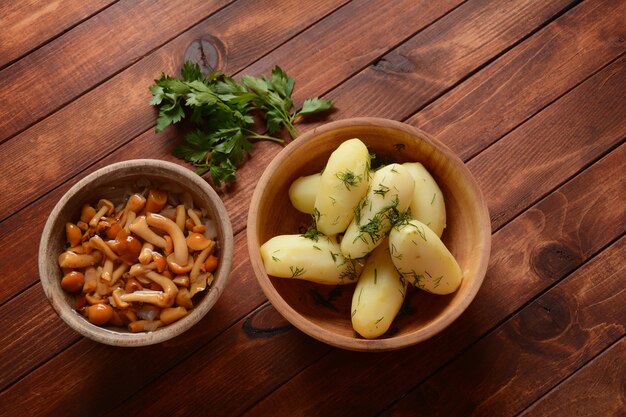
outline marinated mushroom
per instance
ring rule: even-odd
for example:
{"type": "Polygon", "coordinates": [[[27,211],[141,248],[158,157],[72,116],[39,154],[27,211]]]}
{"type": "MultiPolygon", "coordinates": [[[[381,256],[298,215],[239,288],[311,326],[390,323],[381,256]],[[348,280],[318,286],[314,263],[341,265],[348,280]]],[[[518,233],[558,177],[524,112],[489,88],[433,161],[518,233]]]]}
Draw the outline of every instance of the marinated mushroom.
{"type": "Polygon", "coordinates": [[[165,249],[167,247],[167,243],[165,239],[157,234],[152,230],[150,228],[148,224],[145,216],[140,216],[135,219],[130,226],[130,231],[138,236],[144,240],[157,247],[165,249]]]}
{"type": "Polygon", "coordinates": [[[205,270],[209,259],[215,258],[216,242],[204,236],[204,222],[212,222],[205,218],[205,212],[195,209],[190,198],[181,198],[173,194],[168,206],[168,193],[155,186],[142,193],[131,194],[126,201],[118,205],[121,209],[116,213],[112,201],[102,198],[95,206],[88,204],[83,205],[79,218],[66,224],[65,231],[66,250],[59,255],[58,262],[63,274],[61,281],[62,288],[76,297],[75,309],[84,315],[87,320],[98,326],[126,326],[131,332],[152,331],[181,319],[194,307],[194,296],[211,285],[213,275],[205,270]]]}
{"type": "Polygon", "coordinates": [[[112,214],[115,208],[114,204],[110,200],[104,199],[100,199],[97,205],[97,211],[87,224],[92,227],[96,227],[98,222],[102,216],[108,215],[112,214]]]}
{"type": "Polygon", "coordinates": [[[158,228],[166,232],[171,237],[174,248],[175,260],[178,265],[185,265],[188,261],[188,250],[185,237],[182,230],[178,227],[176,223],[166,217],[153,213],[146,213],[146,221],[148,225],[158,228]]]}

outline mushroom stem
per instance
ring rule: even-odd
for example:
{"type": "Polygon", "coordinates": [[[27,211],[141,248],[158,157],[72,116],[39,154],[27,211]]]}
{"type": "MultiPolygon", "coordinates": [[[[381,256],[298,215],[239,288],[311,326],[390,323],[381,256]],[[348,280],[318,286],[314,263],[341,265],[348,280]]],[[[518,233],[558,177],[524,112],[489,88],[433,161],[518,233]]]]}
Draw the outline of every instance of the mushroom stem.
{"type": "Polygon", "coordinates": [[[102,257],[102,253],[99,251],[94,251],[89,254],[79,254],[70,251],[66,251],[61,254],[58,259],[59,265],[62,268],[76,269],[81,268],[87,267],[95,265],[99,263],[102,257]]]}
{"type": "Polygon", "coordinates": [[[150,228],[148,224],[145,216],[138,216],[135,220],[129,227],[131,232],[134,233],[146,241],[157,247],[165,249],[167,247],[167,243],[165,239],[154,232],[150,228]]]}
{"type": "Polygon", "coordinates": [[[95,228],[98,222],[101,217],[110,213],[114,210],[114,206],[111,201],[104,199],[100,199],[97,206],[98,210],[95,215],[91,218],[88,225],[95,228]]]}
{"type": "Polygon", "coordinates": [[[213,247],[207,247],[199,253],[194,262],[193,266],[189,275],[191,282],[195,282],[199,275],[201,271],[201,267],[210,253],[213,249],[213,247]]]}
{"type": "Polygon", "coordinates": [[[175,260],[179,265],[183,265],[187,264],[188,258],[188,250],[184,234],[175,222],[161,215],[152,213],[148,213],[146,216],[146,221],[148,225],[161,229],[171,236],[174,248],[175,260]]]}
{"type": "Polygon", "coordinates": [[[163,288],[165,295],[167,299],[168,306],[172,305],[178,292],[178,288],[174,282],[170,279],[156,272],[152,271],[146,274],[146,277],[153,281],[163,288]]]}
{"type": "Polygon", "coordinates": [[[152,255],[155,246],[148,242],[144,242],[144,243],[140,252],[138,259],[140,263],[145,265],[149,263],[153,260],[152,255]]]}
{"type": "Polygon", "coordinates": [[[199,226],[203,224],[202,223],[196,211],[190,208],[187,212],[189,217],[190,217],[193,222],[195,226],[199,226]]]}
{"type": "Polygon", "coordinates": [[[185,225],[186,219],[185,206],[183,205],[178,205],[176,208],[176,223],[182,232],[183,231],[185,230],[185,225]]]}
{"type": "Polygon", "coordinates": [[[130,293],[119,294],[119,299],[123,302],[129,303],[130,302],[140,302],[152,304],[161,307],[165,307],[169,306],[166,299],[167,297],[163,291],[145,290],[141,290],[130,293]]]}
{"type": "Polygon", "coordinates": [[[115,269],[111,275],[111,280],[110,285],[112,285],[116,283],[129,268],[129,264],[123,263],[115,269]]]}
{"type": "Polygon", "coordinates": [[[107,258],[114,261],[118,259],[118,255],[113,252],[113,251],[104,241],[99,235],[95,235],[90,238],[89,242],[94,248],[99,250],[105,254],[107,258]]]}

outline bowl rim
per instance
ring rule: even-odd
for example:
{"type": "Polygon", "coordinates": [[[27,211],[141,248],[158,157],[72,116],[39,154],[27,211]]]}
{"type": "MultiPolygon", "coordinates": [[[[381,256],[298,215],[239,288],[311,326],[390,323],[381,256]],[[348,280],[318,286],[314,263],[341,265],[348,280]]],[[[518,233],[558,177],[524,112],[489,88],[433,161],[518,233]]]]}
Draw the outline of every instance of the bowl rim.
{"type": "MultiPolygon", "coordinates": [[[[114,346],[144,346],[156,344],[170,339],[182,334],[202,319],[213,306],[221,295],[228,280],[232,263],[234,239],[231,222],[223,202],[215,190],[200,176],[185,168],[172,162],[153,159],[133,159],[106,165],[89,174],[77,182],[60,198],[51,211],[42,231],[38,255],[38,263],[39,277],[46,297],[59,317],[71,328],[86,337],[101,343],[114,346]],[[175,173],[206,194],[211,202],[210,210],[223,232],[223,237],[219,243],[222,253],[219,271],[210,290],[203,299],[190,313],[180,320],[151,332],[124,333],[91,324],[60,297],[53,297],[52,285],[56,285],[53,269],[58,267],[47,262],[47,243],[53,238],[52,231],[54,226],[59,220],[61,212],[69,201],[86,187],[111,173],[121,170],[131,170],[143,167],[149,167],[154,171],[161,170],[165,173],[175,173]]],[[[184,184],[181,179],[167,178],[174,183],[184,184]]],[[[154,175],[154,172],[148,172],[147,176],[154,175]]],[[[107,180],[103,180],[101,185],[107,184],[107,180]]]]}
{"type": "Polygon", "coordinates": [[[286,146],[274,157],[261,176],[253,193],[247,218],[247,241],[250,261],[257,279],[265,295],[278,312],[297,328],[312,337],[332,346],[355,351],[386,351],[404,348],[421,342],[434,336],[446,328],[464,312],[475,297],[485,278],[491,250],[491,224],[488,209],[482,192],[475,178],[461,159],[447,146],[431,135],[418,128],[399,121],[375,117],[355,117],[334,121],[318,126],[302,135],[286,146]],[[426,327],[409,334],[384,338],[372,339],[358,338],[332,333],[301,315],[286,302],[275,290],[261,260],[254,209],[259,206],[264,186],[280,163],[292,154],[298,144],[330,131],[356,126],[365,127],[372,126],[383,127],[400,131],[425,141],[445,155],[465,177],[472,188],[471,192],[475,195],[479,212],[478,225],[482,233],[479,245],[484,250],[476,271],[476,275],[467,289],[466,296],[461,299],[456,308],[426,327]]]}

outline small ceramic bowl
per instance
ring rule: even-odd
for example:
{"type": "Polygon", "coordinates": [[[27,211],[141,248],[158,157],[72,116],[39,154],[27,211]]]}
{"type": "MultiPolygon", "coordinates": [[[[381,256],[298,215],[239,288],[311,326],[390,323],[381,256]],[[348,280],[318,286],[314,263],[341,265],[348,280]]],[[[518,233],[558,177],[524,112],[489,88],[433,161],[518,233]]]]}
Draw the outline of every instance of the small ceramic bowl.
{"type": "Polygon", "coordinates": [[[203,179],[187,169],[170,162],[142,159],[120,162],[107,166],[87,176],[76,184],[61,198],[52,211],[43,230],[39,251],[39,273],[43,289],[55,311],[72,329],[89,338],[105,344],[120,346],[141,346],[155,344],[172,338],[181,334],[189,329],[209,312],[224,290],[228,277],[232,261],[233,245],[233,234],[228,215],[222,202],[216,192],[203,179]],[[62,289],[60,283],[63,274],[58,264],[58,257],[66,249],[65,228],[66,222],[74,222],[79,218],[82,205],[104,197],[112,200],[116,198],[123,199],[124,193],[137,192],[148,185],[170,187],[188,195],[193,199],[194,207],[205,209],[216,226],[217,241],[219,246],[219,263],[211,286],[194,298],[194,308],[183,318],[169,325],[147,332],[132,333],[121,327],[102,327],[93,325],[74,309],[75,297],[62,289]]]}
{"type": "Polygon", "coordinates": [[[247,235],[250,258],[254,272],[266,296],[276,309],[292,324],[309,335],[332,346],[359,351],[380,351],[397,349],[413,345],[431,337],[453,322],[467,308],[482,284],[486,271],[490,252],[491,234],[489,214],[480,189],[466,166],[450,149],[426,133],[403,123],[377,118],[356,118],[329,123],[304,134],[284,148],[268,166],[260,179],[253,195],[248,217],[247,235]],[[447,226],[442,237],[443,241],[456,258],[463,272],[463,280],[457,291],[447,296],[434,295],[410,287],[405,306],[386,334],[376,339],[363,339],[352,329],[350,308],[354,285],[330,287],[303,281],[267,276],[259,250],[260,246],[272,237],[283,234],[303,233],[312,223],[311,216],[298,212],[290,203],[288,189],[292,182],[299,177],[319,172],[323,169],[331,153],[344,141],[353,138],[360,138],[377,157],[396,162],[421,162],[433,176],[444,194],[447,216],[447,226]]]}

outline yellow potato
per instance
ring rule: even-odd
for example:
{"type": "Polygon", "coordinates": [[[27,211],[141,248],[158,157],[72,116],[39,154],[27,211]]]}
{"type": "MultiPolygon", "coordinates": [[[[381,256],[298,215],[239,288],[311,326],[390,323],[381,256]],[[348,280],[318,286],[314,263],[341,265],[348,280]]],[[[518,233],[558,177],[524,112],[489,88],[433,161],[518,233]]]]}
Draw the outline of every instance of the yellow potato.
{"type": "Polygon", "coordinates": [[[377,170],[372,177],[366,195],[360,203],[356,210],[356,214],[349,225],[341,242],[341,250],[344,255],[351,258],[360,258],[365,256],[377,247],[386,236],[396,218],[408,208],[413,193],[414,181],[409,172],[400,164],[391,164],[377,170]]]}
{"type": "Polygon", "coordinates": [[[389,247],[393,263],[408,283],[434,294],[444,295],[456,291],[462,280],[462,271],[456,260],[438,236],[424,224],[413,219],[405,223],[394,226],[389,235],[389,247]]]}
{"type": "Polygon", "coordinates": [[[384,334],[388,329],[402,306],[405,297],[407,284],[400,273],[396,270],[389,253],[389,246],[384,242],[376,248],[368,258],[357,284],[353,295],[351,311],[353,329],[365,338],[375,338],[384,334]]]}
{"type": "Polygon", "coordinates": [[[319,234],[313,238],[309,238],[302,235],[280,235],[269,240],[261,246],[260,251],[266,271],[269,275],[284,278],[292,278],[332,285],[354,283],[358,277],[361,268],[357,263],[347,259],[342,254],[338,244],[335,240],[319,234]]]}
{"type": "Polygon", "coordinates": [[[298,210],[304,213],[310,214],[314,213],[316,195],[318,191],[321,178],[321,173],[301,177],[295,180],[291,185],[289,189],[289,197],[293,206],[298,210]]]}
{"type": "Polygon", "coordinates": [[[314,216],[316,221],[317,229],[324,234],[329,236],[344,232],[354,216],[354,209],[367,191],[369,180],[369,174],[370,156],[367,147],[358,139],[351,139],[342,143],[331,155],[321,176],[318,192],[315,201],[314,216]]]}
{"type": "Polygon", "coordinates": [[[446,212],[443,194],[434,179],[421,163],[416,162],[414,163],[404,163],[403,165],[411,174],[415,181],[415,187],[410,205],[411,217],[416,219],[425,224],[441,238],[446,224],[446,212]]]}

